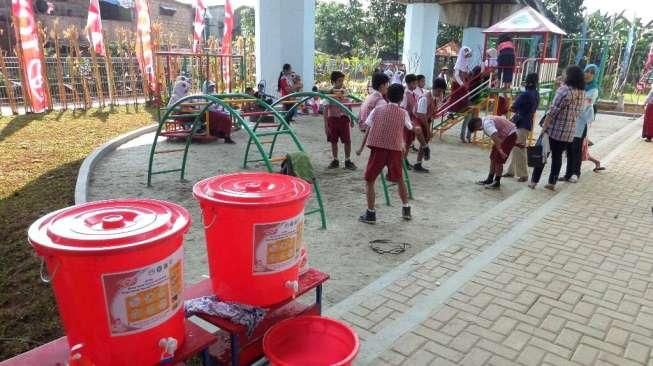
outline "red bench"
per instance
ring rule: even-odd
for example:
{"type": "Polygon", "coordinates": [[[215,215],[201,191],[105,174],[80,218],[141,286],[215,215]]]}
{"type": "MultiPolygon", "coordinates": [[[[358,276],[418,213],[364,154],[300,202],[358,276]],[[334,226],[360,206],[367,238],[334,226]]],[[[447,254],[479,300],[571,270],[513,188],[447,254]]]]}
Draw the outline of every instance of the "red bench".
{"type": "MultiPolygon", "coordinates": [[[[266,316],[254,330],[252,335],[248,337],[246,327],[223,318],[200,314],[196,316],[223,330],[216,335],[221,341],[209,349],[209,353],[219,364],[248,365],[263,357],[262,340],[265,333],[271,326],[284,319],[295,317],[301,315],[320,315],[322,303],[322,284],[329,279],[329,275],[314,269],[309,269],[306,273],[299,277],[299,290],[295,299],[290,299],[266,308],[268,312],[266,316]],[[307,293],[315,288],[315,301],[309,305],[296,301],[299,297],[307,293]]],[[[211,279],[206,279],[185,289],[184,294],[185,299],[211,295],[211,279]]]]}
{"type": "MultiPolygon", "coordinates": [[[[70,350],[67,339],[65,336],[7,360],[0,362],[0,366],[24,366],[28,365],[49,366],[63,366],[67,365],[70,350]]],[[[217,340],[217,336],[210,333],[200,327],[191,321],[186,320],[185,325],[186,340],[175,355],[174,364],[185,361],[193,357],[199,353],[204,353],[200,356],[205,360],[209,359],[206,349],[217,340]]]]}
{"type": "MultiPolygon", "coordinates": [[[[289,299],[278,304],[268,307],[266,316],[255,329],[252,335],[248,337],[246,327],[223,318],[205,315],[197,316],[221,329],[214,335],[187,319],[185,323],[186,339],[175,355],[174,364],[179,364],[199,354],[205,366],[214,366],[214,359],[221,364],[242,365],[247,365],[263,357],[262,344],[263,335],[271,326],[284,319],[306,314],[321,315],[322,293],[322,284],[329,279],[328,275],[312,268],[299,278],[298,298],[313,289],[316,290],[315,302],[308,305],[301,303],[295,299],[289,299]]],[[[23,366],[27,365],[50,366],[65,366],[69,356],[69,345],[65,336],[7,360],[0,362],[0,366],[23,366]]],[[[198,283],[185,288],[184,295],[185,300],[212,294],[210,279],[206,279],[198,283]]]]}

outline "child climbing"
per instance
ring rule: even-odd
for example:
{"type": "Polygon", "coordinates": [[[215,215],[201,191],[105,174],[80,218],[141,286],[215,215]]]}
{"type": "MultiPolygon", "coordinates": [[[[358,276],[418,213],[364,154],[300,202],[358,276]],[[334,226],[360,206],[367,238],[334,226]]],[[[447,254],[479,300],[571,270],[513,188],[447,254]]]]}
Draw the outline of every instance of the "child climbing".
{"type": "MultiPolygon", "coordinates": [[[[412,129],[413,125],[407,112],[399,106],[404,96],[404,87],[398,84],[393,84],[388,89],[388,104],[377,107],[371,112],[365,122],[367,129],[364,141],[370,149],[370,154],[365,172],[367,207],[366,211],[359,217],[359,221],[370,224],[376,224],[375,199],[375,181],[384,168],[388,167],[387,180],[397,183],[399,195],[402,202],[402,219],[411,220],[411,209],[408,203],[408,194],[406,185],[403,179],[402,160],[406,147],[403,137],[403,129],[412,129]]],[[[360,155],[363,148],[362,146],[356,153],[360,155]]]]}
{"type": "MultiPolygon", "coordinates": [[[[326,106],[324,116],[325,132],[327,137],[327,141],[331,143],[332,157],[332,161],[327,168],[332,169],[339,167],[340,163],[338,159],[338,141],[342,142],[344,146],[344,153],[345,157],[344,168],[350,170],[355,170],[357,166],[350,160],[351,146],[351,130],[352,122],[348,116],[343,112],[341,108],[329,102],[326,106]]],[[[346,92],[344,89],[344,83],[345,75],[339,71],[332,71],[330,78],[333,88],[330,93],[337,99],[342,102],[346,102],[346,92]]]]}
{"type": "Polygon", "coordinates": [[[503,34],[498,37],[497,46],[498,55],[497,60],[497,68],[501,84],[504,89],[509,89],[512,83],[515,66],[515,47],[510,36],[506,34],[503,34]]]}

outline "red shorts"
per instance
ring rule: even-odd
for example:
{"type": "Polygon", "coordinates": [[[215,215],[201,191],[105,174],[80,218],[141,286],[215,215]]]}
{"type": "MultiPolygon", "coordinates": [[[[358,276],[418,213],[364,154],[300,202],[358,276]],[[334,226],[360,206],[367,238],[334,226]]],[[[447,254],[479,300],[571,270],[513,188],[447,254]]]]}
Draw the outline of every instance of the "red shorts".
{"type": "Polygon", "coordinates": [[[407,148],[411,146],[415,139],[415,132],[414,134],[413,130],[408,130],[408,129],[404,127],[404,141],[407,148]]]}
{"type": "Polygon", "coordinates": [[[490,159],[493,165],[502,165],[506,162],[509,155],[516,143],[517,137],[517,133],[515,132],[504,139],[501,145],[501,150],[506,154],[505,158],[501,156],[496,146],[493,146],[490,155],[490,159]]]}
{"type": "Polygon", "coordinates": [[[384,166],[388,168],[387,179],[392,182],[400,182],[403,178],[403,157],[401,151],[384,149],[375,147],[370,147],[370,154],[364,176],[366,181],[371,182],[375,181],[378,176],[383,170],[384,166]]]}
{"type": "Polygon", "coordinates": [[[232,122],[230,114],[218,111],[209,111],[209,127],[211,135],[222,138],[229,138],[231,133],[232,127],[232,122]]]}
{"type": "Polygon", "coordinates": [[[327,141],[331,143],[337,143],[339,139],[343,143],[351,143],[350,130],[351,132],[350,122],[351,122],[348,116],[342,116],[338,117],[327,117],[327,141]]]}

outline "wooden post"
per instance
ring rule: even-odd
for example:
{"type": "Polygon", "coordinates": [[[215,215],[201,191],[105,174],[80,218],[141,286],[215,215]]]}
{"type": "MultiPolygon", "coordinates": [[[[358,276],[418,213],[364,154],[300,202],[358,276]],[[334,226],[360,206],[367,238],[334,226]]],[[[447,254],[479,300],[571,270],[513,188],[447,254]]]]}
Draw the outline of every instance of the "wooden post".
{"type": "Polygon", "coordinates": [[[41,57],[40,57],[42,65],[41,71],[43,82],[43,87],[45,99],[48,106],[48,110],[53,110],[53,103],[51,95],[50,90],[49,82],[47,72],[47,65],[45,61],[45,51],[44,47],[45,39],[46,34],[40,22],[37,25],[38,46],[41,51],[41,57]]]}
{"type": "MultiPolygon", "coordinates": [[[[105,58],[105,65],[107,76],[108,90],[110,102],[111,105],[116,105],[115,77],[114,76],[113,66],[113,62],[111,54],[107,50],[107,54],[105,58]]],[[[103,34],[103,39],[106,39],[103,34]]]]}
{"type": "MultiPolygon", "coordinates": [[[[105,104],[104,99],[104,93],[103,93],[101,80],[98,67],[96,54],[94,48],[93,42],[90,42],[89,47],[89,51],[91,56],[92,70],[94,76],[96,87],[95,89],[99,99],[99,103],[102,108],[105,104]]],[[[88,38],[91,39],[88,28],[87,30],[88,38]]]]}
{"type": "Polygon", "coordinates": [[[13,89],[13,85],[9,77],[6,67],[5,59],[5,55],[6,55],[4,50],[0,50],[0,70],[4,77],[4,82],[7,92],[10,107],[13,115],[18,114],[16,101],[13,89]]]}
{"type": "Polygon", "coordinates": [[[74,59],[76,67],[74,68],[82,86],[83,96],[83,103],[84,109],[89,109],[91,105],[90,94],[86,80],[82,73],[81,66],[82,68],[81,54],[79,44],[79,33],[76,26],[72,25],[67,29],[66,34],[70,44],[73,49],[74,59]]]}
{"type": "Polygon", "coordinates": [[[61,62],[59,38],[58,27],[58,18],[54,22],[51,37],[54,41],[55,53],[55,61],[57,84],[60,101],[62,105],[63,110],[67,110],[67,96],[66,89],[64,85],[63,74],[63,68],[61,62]]]}

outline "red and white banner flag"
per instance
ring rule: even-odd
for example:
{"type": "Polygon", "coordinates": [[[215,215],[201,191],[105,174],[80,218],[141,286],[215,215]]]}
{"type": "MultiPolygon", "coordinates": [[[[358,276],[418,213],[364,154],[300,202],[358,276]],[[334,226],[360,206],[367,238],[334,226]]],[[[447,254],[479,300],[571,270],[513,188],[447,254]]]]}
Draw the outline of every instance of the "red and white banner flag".
{"type": "Polygon", "coordinates": [[[154,64],[154,57],[152,48],[151,29],[151,24],[148,4],[148,0],[135,0],[135,5],[137,20],[137,33],[136,52],[140,68],[143,74],[147,79],[150,91],[156,94],[158,91],[158,86],[154,64]]]}
{"type": "Polygon", "coordinates": [[[87,36],[89,41],[93,46],[95,53],[99,55],[105,56],[105,48],[103,40],[101,17],[99,4],[99,0],[90,0],[88,11],[86,30],[87,36]]]}
{"type": "Polygon", "coordinates": [[[195,13],[193,25],[193,35],[192,52],[196,53],[200,52],[202,48],[201,47],[203,41],[204,21],[206,7],[203,0],[193,0],[193,6],[195,9],[195,13]]]}
{"type": "MultiPolygon", "coordinates": [[[[225,3],[224,31],[222,41],[222,54],[231,55],[231,48],[233,28],[233,10],[230,0],[226,0],[225,3]]],[[[222,63],[227,67],[224,73],[225,77],[225,84],[228,85],[228,89],[231,90],[230,72],[231,66],[231,59],[229,58],[226,63],[222,63]]]]}
{"type": "Polygon", "coordinates": [[[23,77],[27,81],[28,89],[25,93],[25,98],[29,99],[33,112],[38,113],[44,112],[47,108],[48,102],[48,94],[45,88],[46,83],[43,74],[44,68],[42,51],[39,46],[39,42],[37,32],[37,27],[31,1],[27,0],[12,0],[12,13],[14,17],[14,28],[16,33],[16,37],[20,40],[20,52],[23,77]]]}

